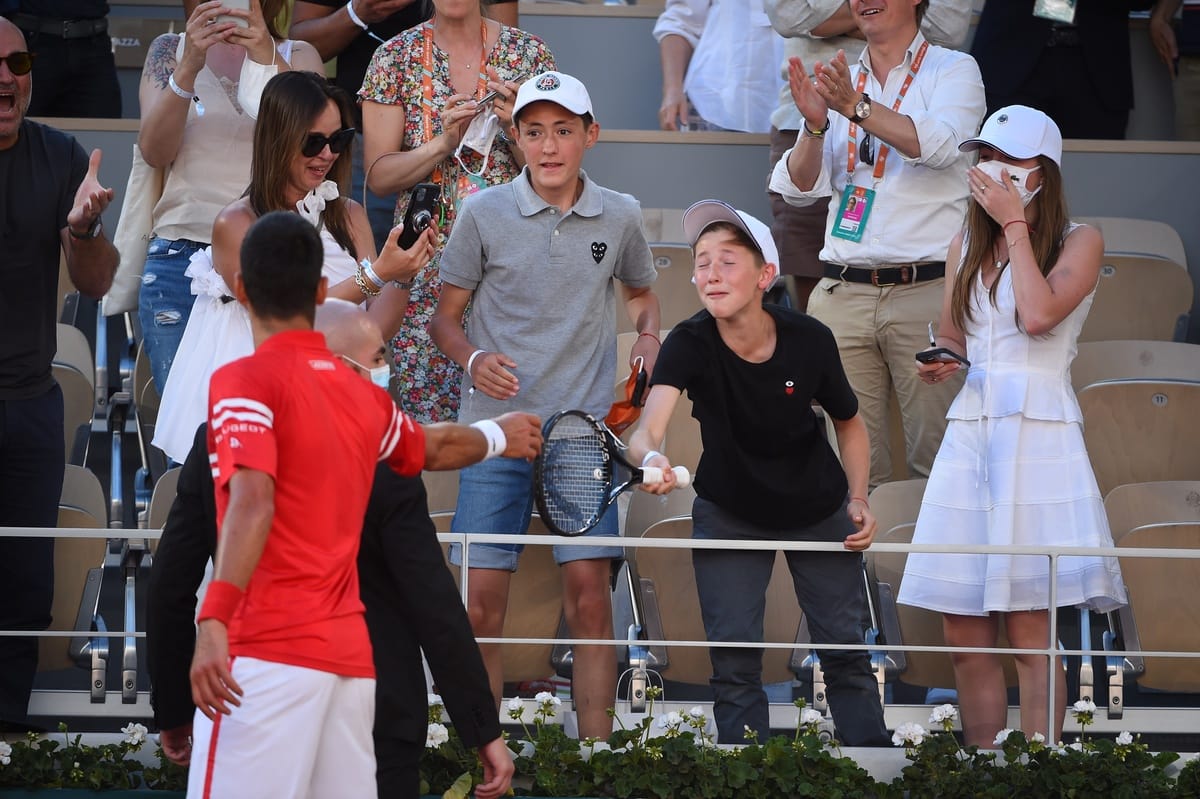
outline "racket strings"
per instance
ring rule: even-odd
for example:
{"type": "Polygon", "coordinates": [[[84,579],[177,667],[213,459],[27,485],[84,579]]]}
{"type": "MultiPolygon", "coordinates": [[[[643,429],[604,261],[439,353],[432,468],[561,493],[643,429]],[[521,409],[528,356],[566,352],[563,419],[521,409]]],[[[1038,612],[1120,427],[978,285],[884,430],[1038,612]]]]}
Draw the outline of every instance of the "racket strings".
{"type": "Polygon", "coordinates": [[[541,477],[548,524],[565,532],[574,532],[584,529],[600,514],[606,503],[612,475],[612,465],[606,454],[603,440],[595,429],[580,420],[575,424],[568,416],[554,427],[544,445],[543,470],[541,477]]]}

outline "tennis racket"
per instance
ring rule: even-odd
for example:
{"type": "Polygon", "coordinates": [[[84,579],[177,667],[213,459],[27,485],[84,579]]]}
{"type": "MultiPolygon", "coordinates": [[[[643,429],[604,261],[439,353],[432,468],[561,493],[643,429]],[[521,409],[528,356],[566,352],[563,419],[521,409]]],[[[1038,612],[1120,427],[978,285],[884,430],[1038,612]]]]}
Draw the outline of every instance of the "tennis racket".
{"type": "MultiPolygon", "coordinates": [[[[590,415],[578,410],[567,410],[554,414],[543,426],[543,448],[535,463],[535,496],[541,518],[551,531],[565,535],[580,535],[595,527],[607,509],[621,493],[639,484],[655,484],[663,481],[662,469],[654,467],[635,468],[626,458],[627,448],[610,430],[590,415]]],[[[680,486],[689,486],[691,477],[686,467],[677,466],[672,469],[680,486]]]]}

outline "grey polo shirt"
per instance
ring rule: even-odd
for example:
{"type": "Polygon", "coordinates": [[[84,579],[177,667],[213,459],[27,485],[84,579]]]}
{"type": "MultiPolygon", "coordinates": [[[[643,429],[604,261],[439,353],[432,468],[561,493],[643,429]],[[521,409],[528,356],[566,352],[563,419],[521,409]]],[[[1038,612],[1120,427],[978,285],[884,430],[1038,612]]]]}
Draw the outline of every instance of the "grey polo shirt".
{"type": "Polygon", "coordinates": [[[515,361],[520,390],[515,399],[501,402],[474,390],[470,375],[464,375],[459,421],[469,423],[510,411],[525,411],[546,417],[562,409],[582,409],[602,419],[612,404],[616,374],[614,277],[634,289],[650,285],[657,277],[643,229],[640,205],[634,198],[596,185],[581,171],[584,187],[577,202],[565,215],[534,192],[526,169],[513,182],[487,188],[465,199],[439,263],[442,281],[474,292],[466,333],[476,348],[508,355],[515,361]]]}

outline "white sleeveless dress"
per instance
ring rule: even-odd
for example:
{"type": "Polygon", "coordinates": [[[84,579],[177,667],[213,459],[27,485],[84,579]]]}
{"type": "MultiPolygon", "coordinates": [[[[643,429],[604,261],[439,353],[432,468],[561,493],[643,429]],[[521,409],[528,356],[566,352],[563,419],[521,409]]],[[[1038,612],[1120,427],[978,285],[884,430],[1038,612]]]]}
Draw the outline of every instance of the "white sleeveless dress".
{"type": "MultiPolygon", "coordinates": [[[[1107,546],[1113,545],[1102,500],[1082,437],[1082,415],[1072,387],[1069,368],[1077,352],[1077,340],[1093,300],[1094,290],[1048,335],[1031,337],[1017,327],[1011,274],[1007,268],[998,276],[997,307],[992,306],[981,278],[972,293],[974,319],[965,331],[969,368],[964,385],[947,413],[948,428],[931,471],[912,541],[919,544],[1107,546]]],[[[945,613],[970,615],[1049,608],[1049,562],[1047,557],[934,553],[909,554],[898,602],[945,613]]],[[[1057,606],[1085,606],[1104,613],[1126,603],[1126,594],[1116,558],[1063,557],[1058,560],[1057,606]]]]}
{"type": "MultiPolygon", "coordinates": [[[[253,337],[248,312],[237,300],[224,301],[233,294],[213,265],[210,247],[196,253],[185,273],[191,279],[191,292],[196,298],[165,387],[156,424],[153,443],[175,462],[183,462],[192,446],[197,427],[207,420],[209,379],[219,367],[254,352],[253,337]]],[[[323,225],[319,234],[324,248],[323,274],[332,286],[354,275],[357,267],[352,255],[342,248],[323,225]]]]}

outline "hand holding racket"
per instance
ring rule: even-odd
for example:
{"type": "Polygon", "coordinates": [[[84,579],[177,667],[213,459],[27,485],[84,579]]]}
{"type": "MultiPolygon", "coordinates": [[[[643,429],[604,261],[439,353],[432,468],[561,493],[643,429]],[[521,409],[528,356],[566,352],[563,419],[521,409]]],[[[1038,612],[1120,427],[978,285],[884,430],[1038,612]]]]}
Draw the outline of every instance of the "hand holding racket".
{"type": "MultiPolygon", "coordinates": [[[[664,482],[663,470],[655,467],[638,468],[628,461],[624,444],[600,422],[582,411],[571,410],[560,412],[551,417],[543,427],[544,448],[534,464],[535,496],[540,516],[550,530],[562,535],[581,535],[596,525],[607,509],[621,493],[637,485],[664,482]]],[[[672,469],[676,484],[683,487],[690,484],[691,476],[686,468],[678,466],[672,469]]]]}

